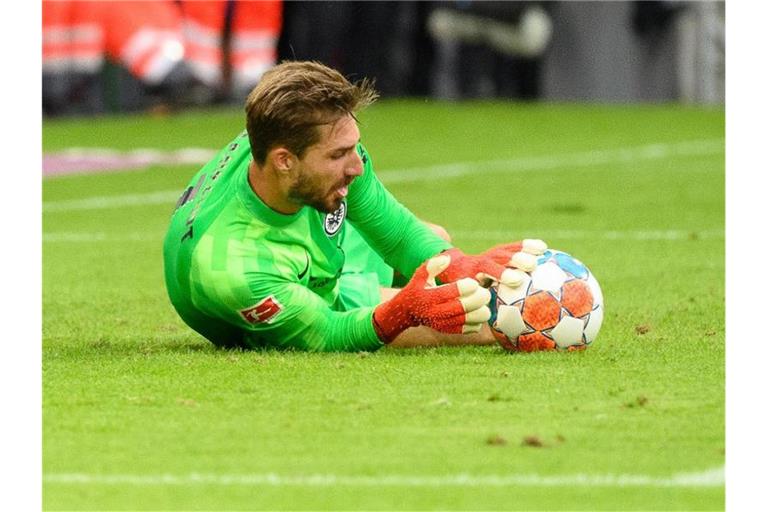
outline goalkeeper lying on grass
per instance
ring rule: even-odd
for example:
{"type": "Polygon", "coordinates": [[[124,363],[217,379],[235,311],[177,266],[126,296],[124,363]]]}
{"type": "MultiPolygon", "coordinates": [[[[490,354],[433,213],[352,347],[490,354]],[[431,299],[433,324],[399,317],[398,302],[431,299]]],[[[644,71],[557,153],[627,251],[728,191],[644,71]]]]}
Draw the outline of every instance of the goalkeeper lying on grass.
{"type": "Polygon", "coordinates": [[[360,135],[354,114],[378,97],[368,81],[352,84],[336,71],[312,62],[287,62],[268,71],[246,101],[247,129],[195,175],[178,201],[164,244],[165,279],[171,301],[185,323],[219,347],[277,347],[319,351],[375,350],[384,345],[402,346],[495,342],[487,327],[489,292],[476,281],[498,280],[511,285],[520,281],[521,270],[531,270],[546,245],[536,240],[499,246],[478,257],[466,255],[426,225],[392,197],[375,176],[370,157],[359,141],[360,135]],[[394,269],[411,280],[400,291],[391,289],[394,269]]]}

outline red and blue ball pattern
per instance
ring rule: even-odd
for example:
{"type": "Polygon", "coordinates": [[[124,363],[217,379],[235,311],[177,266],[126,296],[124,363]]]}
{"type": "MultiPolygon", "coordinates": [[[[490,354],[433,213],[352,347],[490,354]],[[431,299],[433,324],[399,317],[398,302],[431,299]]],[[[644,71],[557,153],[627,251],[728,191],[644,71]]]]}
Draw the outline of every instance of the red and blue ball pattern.
{"type": "Polygon", "coordinates": [[[522,285],[516,288],[497,285],[492,286],[491,315],[489,322],[492,332],[501,345],[507,350],[530,352],[544,350],[583,350],[593,342],[601,326],[603,315],[603,299],[599,284],[587,267],[583,263],[562,251],[548,250],[539,258],[537,269],[530,273],[522,285]]]}

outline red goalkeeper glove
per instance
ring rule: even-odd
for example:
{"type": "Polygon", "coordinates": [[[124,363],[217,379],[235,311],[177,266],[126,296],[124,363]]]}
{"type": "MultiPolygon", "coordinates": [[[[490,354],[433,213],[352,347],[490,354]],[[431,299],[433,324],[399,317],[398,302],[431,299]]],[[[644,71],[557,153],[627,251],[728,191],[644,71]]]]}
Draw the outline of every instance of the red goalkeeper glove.
{"type": "Polygon", "coordinates": [[[466,277],[474,278],[484,286],[490,284],[491,279],[511,287],[518,287],[523,280],[525,272],[532,272],[537,267],[537,256],[543,254],[548,247],[543,241],[535,239],[527,239],[525,240],[496,246],[479,255],[467,255],[455,247],[442,253],[451,256],[451,262],[447,269],[437,276],[442,283],[453,282],[466,277]]]}
{"type": "Polygon", "coordinates": [[[450,255],[439,255],[429,260],[418,268],[408,284],[392,299],[379,305],[373,312],[373,324],[379,338],[385,343],[389,343],[408,328],[421,325],[427,326],[441,332],[457,334],[461,333],[478,332],[483,324],[490,318],[490,311],[487,305],[490,300],[490,292],[473,279],[460,279],[453,283],[437,286],[434,278],[450,264],[450,255]]]}

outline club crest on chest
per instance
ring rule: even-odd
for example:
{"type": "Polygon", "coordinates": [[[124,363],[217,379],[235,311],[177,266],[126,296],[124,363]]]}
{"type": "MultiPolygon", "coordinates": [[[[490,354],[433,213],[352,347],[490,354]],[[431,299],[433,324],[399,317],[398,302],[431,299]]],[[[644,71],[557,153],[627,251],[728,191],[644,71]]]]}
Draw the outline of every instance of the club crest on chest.
{"type": "Polygon", "coordinates": [[[339,208],[334,212],[326,214],[324,221],[324,231],[330,238],[338,233],[346,216],[347,207],[345,202],[342,202],[339,208]]]}

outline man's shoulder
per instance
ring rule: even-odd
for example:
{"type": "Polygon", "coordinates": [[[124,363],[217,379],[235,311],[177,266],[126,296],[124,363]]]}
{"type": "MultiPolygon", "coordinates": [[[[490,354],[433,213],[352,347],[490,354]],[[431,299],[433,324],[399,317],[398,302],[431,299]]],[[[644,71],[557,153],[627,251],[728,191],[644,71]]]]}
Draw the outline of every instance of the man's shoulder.
{"type": "Polygon", "coordinates": [[[228,275],[240,285],[257,276],[298,282],[304,277],[302,273],[308,265],[307,251],[298,242],[275,236],[275,228],[254,218],[247,219],[222,216],[203,235],[198,243],[193,256],[202,274],[228,275]]]}
{"type": "Polygon", "coordinates": [[[369,166],[371,162],[371,158],[369,153],[367,149],[362,142],[358,142],[356,149],[361,159],[364,166],[369,166]]]}

